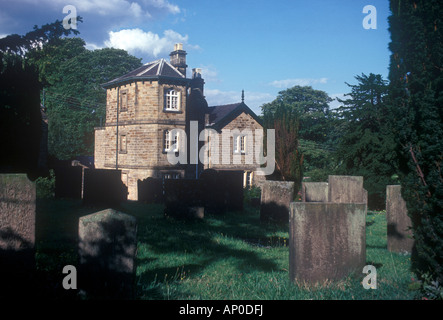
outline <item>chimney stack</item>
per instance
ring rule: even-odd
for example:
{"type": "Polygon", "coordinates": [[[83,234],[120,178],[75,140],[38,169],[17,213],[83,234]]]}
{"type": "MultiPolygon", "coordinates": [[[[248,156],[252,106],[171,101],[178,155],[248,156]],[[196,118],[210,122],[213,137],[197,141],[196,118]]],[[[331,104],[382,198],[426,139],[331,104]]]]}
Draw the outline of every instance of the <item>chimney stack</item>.
{"type": "Polygon", "coordinates": [[[203,95],[204,87],[204,83],[205,83],[202,77],[202,69],[200,68],[194,68],[193,67],[192,72],[191,89],[198,89],[200,90],[202,95],[203,95]]]}
{"type": "Polygon", "coordinates": [[[181,73],[186,77],[186,70],[187,66],[186,61],[186,57],[187,53],[183,49],[183,44],[181,43],[176,43],[174,46],[174,51],[171,52],[169,56],[170,56],[170,62],[172,66],[173,66],[181,73]]]}

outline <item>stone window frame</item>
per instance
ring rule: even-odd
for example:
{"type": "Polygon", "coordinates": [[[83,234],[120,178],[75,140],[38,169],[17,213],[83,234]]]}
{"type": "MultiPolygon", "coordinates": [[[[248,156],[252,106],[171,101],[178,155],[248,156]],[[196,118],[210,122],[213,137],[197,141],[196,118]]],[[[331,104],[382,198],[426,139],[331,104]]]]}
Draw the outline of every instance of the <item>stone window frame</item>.
{"type": "Polygon", "coordinates": [[[247,135],[243,134],[236,134],[234,135],[233,136],[233,152],[234,154],[238,154],[245,155],[247,150],[247,135]],[[240,145],[240,149],[239,147],[240,145]]]}
{"type": "Polygon", "coordinates": [[[163,153],[174,152],[179,152],[180,133],[177,131],[174,137],[174,140],[172,140],[171,131],[174,129],[165,129],[163,132],[163,153]],[[172,150],[171,148],[175,143],[176,147],[176,148],[172,150]]]}
{"type": "Polygon", "coordinates": [[[181,179],[181,175],[180,172],[162,172],[162,178],[163,180],[170,179],[181,179]]]}
{"type": "Polygon", "coordinates": [[[127,135],[125,134],[120,134],[119,141],[119,154],[127,154],[127,135]]]}
{"type": "Polygon", "coordinates": [[[128,90],[126,89],[122,89],[121,91],[120,89],[120,93],[119,100],[120,98],[119,104],[120,102],[119,110],[120,112],[124,112],[128,111],[128,103],[129,105],[128,96],[128,90]]]}
{"type": "Polygon", "coordinates": [[[164,93],[163,98],[164,98],[163,109],[164,112],[168,112],[181,113],[181,91],[173,87],[169,87],[164,89],[164,93]],[[176,98],[175,107],[170,106],[174,102],[173,98],[176,98]]]}

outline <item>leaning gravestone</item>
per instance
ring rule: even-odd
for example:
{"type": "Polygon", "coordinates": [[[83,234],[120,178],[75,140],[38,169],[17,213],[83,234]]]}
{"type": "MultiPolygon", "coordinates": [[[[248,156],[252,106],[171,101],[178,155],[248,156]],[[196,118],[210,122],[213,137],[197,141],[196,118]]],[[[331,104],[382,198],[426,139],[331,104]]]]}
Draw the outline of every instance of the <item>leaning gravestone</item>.
{"type": "Polygon", "coordinates": [[[111,209],[107,209],[90,215],[84,216],[79,219],[79,253],[80,265],[78,279],[79,288],[85,292],[89,298],[126,299],[133,299],[135,295],[134,273],[135,271],[135,260],[137,243],[136,238],[137,226],[136,219],[129,215],[111,209]]]}
{"type": "Polygon", "coordinates": [[[414,245],[414,241],[411,229],[410,229],[412,225],[411,220],[407,213],[406,203],[401,195],[401,185],[388,185],[386,189],[386,207],[387,229],[387,246],[389,251],[394,252],[406,252],[411,253],[414,245]]]}
{"type": "Polygon", "coordinates": [[[35,233],[36,199],[36,188],[35,183],[30,181],[25,174],[0,174],[0,288],[0,297],[11,297],[17,294],[23,294],[23,290],[29,293],[33,286],[31,282],[35,271],[35,233]]]}
{"type": "Polygon", "coordinates": [[[289,218],[289,207],[290,203],[294,200],[294,182],[280,181],[265,181],[262,186],[261,194],[260,217],[261,221],[267,222],[265,221],[287,222],[289,218]]]}

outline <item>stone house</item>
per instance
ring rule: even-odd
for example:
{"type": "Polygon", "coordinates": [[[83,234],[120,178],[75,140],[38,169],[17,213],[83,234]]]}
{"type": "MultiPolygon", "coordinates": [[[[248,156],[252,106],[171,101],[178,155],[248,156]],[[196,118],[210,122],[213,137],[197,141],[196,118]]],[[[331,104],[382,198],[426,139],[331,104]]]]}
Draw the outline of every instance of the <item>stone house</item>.
{"type": "MultiPolygon", "coordinates": [[[[170,54],[170,62],[162,59],[147,63],[141,67],[102,85],[107,90],[106,119],[102,127],[95,128],[95,150],[94,155],[95,169],[121,169],[123,183],[128,186],[128,199],[137,200],[137,181],[150,177],[168,179],[197,178],[204,169],[229,170],[244,170],[244,186],[254,184],[258,178],[252,172],[259,166],[244,160],[253,153],[253,136],[244,133],[250,130],[263,129],[259,119],[243,100],[236,104],[209,107],[204,96],[204,83],[200,69],[193,69],[192,78],[186,78],[186,52],[179,43],[170,54]],[[224,148],[233,151],[229,161],[217,161],[211,152],[215,149],[216,140],[225,142],[224,148]],[[170,161],[171,156],[177,156],[178,161],[170,161]],[[195,161],[204,157],[205,161],[195,161]]],[[[223,152],[221,144],[218,149],[223,152]]]]}

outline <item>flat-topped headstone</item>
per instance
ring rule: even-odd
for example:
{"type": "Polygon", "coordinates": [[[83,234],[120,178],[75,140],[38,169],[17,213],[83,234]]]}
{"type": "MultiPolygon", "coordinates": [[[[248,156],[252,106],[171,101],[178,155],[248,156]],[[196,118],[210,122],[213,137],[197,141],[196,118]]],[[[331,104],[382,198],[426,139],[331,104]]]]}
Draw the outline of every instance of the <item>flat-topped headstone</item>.
{"type": "Polygon", "coordinates": [[[134,283],[135,261],[137,242],[136,237],[137,229],[137,225],[135,217],[122,213],[112,209],[107,209],[96,213],[81,217],[79,220],[79,251],[80,267],[78,281],[80,289],[84,290],[91,298],[104,298],[133,299],[135,287],[134,283]]]}
{"type": "Polygon", "coordinates": [[[262,185],[261,195],[260,218],[263,221],[268,221],[287,222],[289,218],[289,208],[290,204],[294,199],[294,187],[295,183],[287,181],[265,181],[262,185]]]}
{"type": "Polygon", "coordinates": [[[302,182],[302,201],[305,202],[328,202],[329,196],[329,192],[328,183],[326,182],[302,182]]]}
{"type": "Polygon", "coordinates": [[[368,196],[366,191],[363,187],[363,176],[346,176],[330,175],[328,178],[328,195],[329,197],[328,202],[339,203],[367,203],[368,196]]]}
{"type": "Polygon", "coordinates": [[[414,241],[411,227],[412,225],[411,220],[407,213],[406,203],[401,195],[401,185],[388,185],[386,188],[386,208],[387,230],[387,246],[389,251],[394,252],[405,252],[412,253],[412,249],[414,245],[414,241]]]}
{"type": "Polygon", "coordinates": [[[35,231],[36,209],[36,188],[35,183],[30,181],[25,174],[0,174],[0,286],[2,287],[0,297],[4,295],[11,297],[14,290],[22,290],[24,284],[28,285],[35,270],[35,231]]]}
{"type": "Polygon", "coordinates": [[[290,213],[290,228],[289,271],[291,281],[298,281],[310,283],[322,283],[327,280],[338,280],[349,275],[354,271],[360,274],[365,264],[366,256],[366,203],[331,203],[309,202],[292,202],[290,213]]]}
{"type": "Polygon", "coordinates": [[[109,207],[117,207],[119,203],[127,200],[128,192],[127,186],[123,183],[121,170],[101,169],[84,169],[83,198],[83,203],[90,205],[95,205],[109,207]]]}

